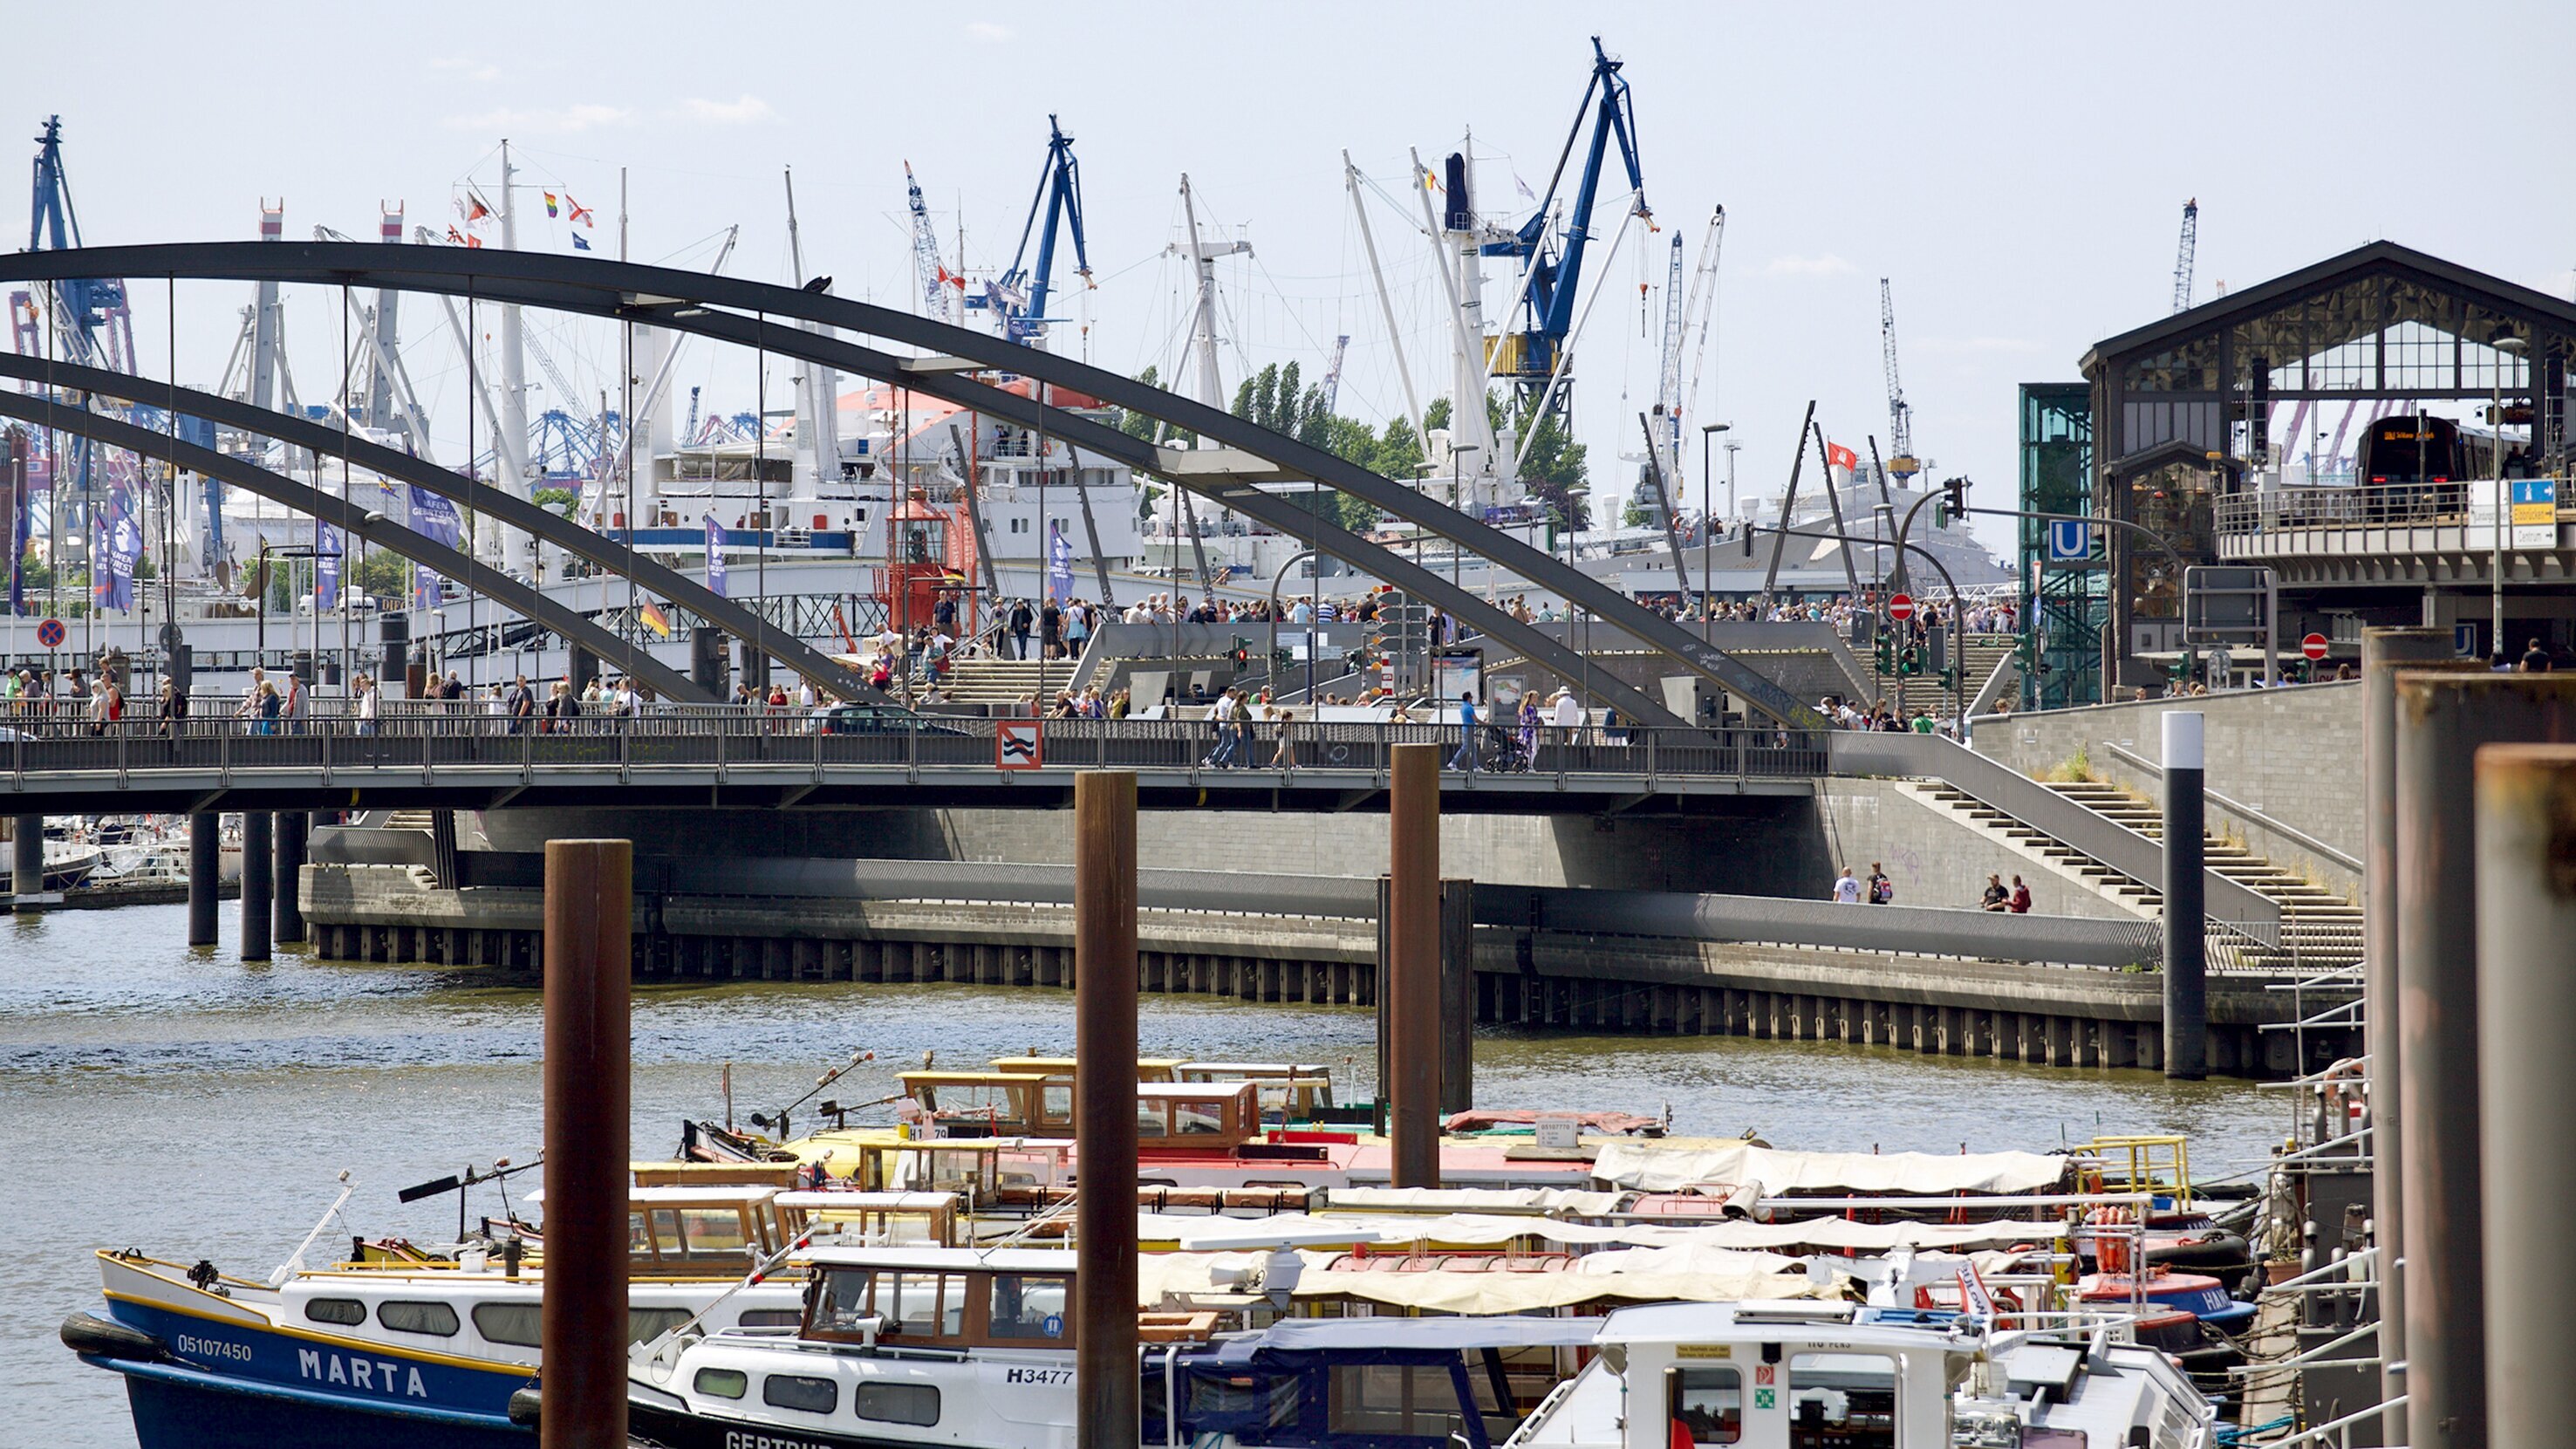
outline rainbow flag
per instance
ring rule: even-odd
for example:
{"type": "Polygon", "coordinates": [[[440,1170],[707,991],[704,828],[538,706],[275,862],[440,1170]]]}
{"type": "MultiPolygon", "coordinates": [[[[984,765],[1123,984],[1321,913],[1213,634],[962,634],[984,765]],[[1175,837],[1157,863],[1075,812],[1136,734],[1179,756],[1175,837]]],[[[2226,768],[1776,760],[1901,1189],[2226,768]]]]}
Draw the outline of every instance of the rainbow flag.
{"type": "Polygon", "coordinates": [[[547,213],[550,218],[558,217],[558,199],[556,193],[544,190],[543,195],[547,213]]]}
{"type": "Polygon", "coordinates": [[[673,629],[667,615],[652,601],[648,599],[643,601],[639,610],[639,618],[643,625],[662,639],[667,640],[672,637],[673,629]]]}

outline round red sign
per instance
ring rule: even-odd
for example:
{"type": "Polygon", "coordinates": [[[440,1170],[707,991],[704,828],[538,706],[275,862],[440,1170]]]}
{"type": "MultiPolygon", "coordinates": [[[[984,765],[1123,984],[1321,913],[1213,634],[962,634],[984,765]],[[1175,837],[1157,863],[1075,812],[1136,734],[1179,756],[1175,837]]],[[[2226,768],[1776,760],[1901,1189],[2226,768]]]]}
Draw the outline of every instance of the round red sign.
{"type": "Polygon", "coordinates": [[[66,626],[59,618],[46,618],[37,626],[36,637],[40,645],[49,650],[60,647],[67,636],[66,626]]]}
{"type": "Polygon", "coordinates": [[[1891,618],[1900,622],[1909,620],[1913,617],[1915,610],[1914,602],[1908,594],[1899,593],[1891,596],[1888,603],[1888,612],[1891,618]]]}
{"type": "Polygon", "coordinates": [[[2325,635],[2318,633],[2310,633],[2302,640],[2302,654],[2311,661],[2321,660],[2328,654],[2329,642],[2325,635]]]}

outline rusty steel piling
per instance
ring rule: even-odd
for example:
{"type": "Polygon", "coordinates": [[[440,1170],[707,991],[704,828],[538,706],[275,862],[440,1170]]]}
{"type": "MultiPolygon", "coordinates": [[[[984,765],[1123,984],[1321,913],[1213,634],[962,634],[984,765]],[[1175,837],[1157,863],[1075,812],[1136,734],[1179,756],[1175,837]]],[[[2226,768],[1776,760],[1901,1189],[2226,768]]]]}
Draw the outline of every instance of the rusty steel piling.
{"type": "Polygon", "coordinates": [[[627,1444],[627,1231],[631,1088],[630,953],[633,845],[627,840],[563,839],[545,845],[543,1110],[546,1163],[546,1257],[542,1295],[543,1385],[541,1449],[624,1449],[627,1444]]]}
{"type": "Polygon", "coordinates": [[[1092,771],[1078,775],[1075,792],[1075,878],[1076,1136],[1079,1149],[1076,1208],[1076,1318],[1074,1326],[1079,1449],[1135,1449],[1140,1431],[1137,1299],[1138,1241],[1135,1189],[1139,1140],[1136,1107],[1138,1005],[1137,924],[1137,780],[1133,773],[1092,771]]]}

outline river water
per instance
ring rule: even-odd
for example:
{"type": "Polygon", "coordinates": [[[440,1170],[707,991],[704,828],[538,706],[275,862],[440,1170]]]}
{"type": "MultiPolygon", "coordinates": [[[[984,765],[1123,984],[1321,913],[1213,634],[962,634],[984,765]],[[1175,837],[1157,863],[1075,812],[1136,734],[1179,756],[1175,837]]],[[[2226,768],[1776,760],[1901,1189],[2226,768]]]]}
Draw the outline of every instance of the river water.
{"type": "MultiPolygon", "coordinates": [[[[132,1444],[119,1377],[79,1364],[54,1336],[62,1317],[97,1305],[92,1249],[123,1246],[258,1277],[289,1253],[333,1198],[341,1169],[360,1186],[347,1213],[357,1232],[436,1238],[454,1233],[453,1197],[400,1208],[396,1189],[467,1165],[532,1158],[540,1142],[541,1001],[531,978],[322,963],[287,954],[262,967],[235,960],[230,905],[219,947],[187,948],[183,906],[42,914],[0,922],[0,1138],[16,1156],[0,1180],[0,1447],[85,1449],[132,1444]]],[[[1478,1101],[1486,1105],[1671,1110],[1677,1132],[1733,1135],[1752,1128],[1777,1146],[1848,1150],[2040,1149],[2106,1132],[2186,1132],[2198,1175],[2259,1164],[2286,1128],[2286,1101],[2239,1083],[2173,1084],[2141,1072],[2069,1072],[1832,1045],[1706,1038],[1536,1036],[1496,1030],[1477,1038],[1478,1101]]],[[[959,1068],[1002,1054],[1070,1052],[1074,1024],[1069,992],[941,985],[743,984],[641,986],[634,1001],[636,1155],[670,1151],[681,1116],[720,1113],[721,1069],[730,1062],[741,1114],[796,1099],[824,1066],[865,1048],[878,1056],[833,1091],[846,1101],[880,1096],[928,1049],[959,1068]]],[[[1148,1055],[1329,1063],[1353,1097],[1371,1086],[1372,1020],[1364,1010],[1147,996],[1141,1040],[1148,1055]]]]}

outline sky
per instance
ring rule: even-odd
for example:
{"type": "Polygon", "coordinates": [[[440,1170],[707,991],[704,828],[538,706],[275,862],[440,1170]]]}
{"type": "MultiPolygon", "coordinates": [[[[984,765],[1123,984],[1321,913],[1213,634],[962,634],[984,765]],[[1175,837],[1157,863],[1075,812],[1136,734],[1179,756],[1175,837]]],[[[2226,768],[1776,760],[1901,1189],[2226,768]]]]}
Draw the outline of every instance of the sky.
{"type": "MultiPolygon", "coordinates": [[[[612,256],[622,167],[633,259],[704,267],[738,224],[731,274],[791,282],[782,174],[793,168],[806,272],[882,305],[918,305],[904,211],[904,162],[918,172],[947,250],[981,270],[1010,260],[1056,114],[1076,141],[1094,282],[1058,309],[1057,349],[1121,371],[1176,370],[1187,326],[1178,180],[1189,174],[1206,230],[1253,243],[1221,268],[1225,386],[1274,361],[1319,378],[1338,334],[1351,335],[1338,408],[1376,423],[1405,410],[1394,357],[1343,183],[1342,152],[1404,204],[1411,147],[1435,166],[1472,129],[1484,207],[1525,208],[1514,181],[1541,192],[1580,102],[1597,33],[1632,85],[1646,197],[1659,228],[1594,243],[1572,393],[1597,492],[1626,490],[1662,355],[1664,271],[1676,233],[1695,269],[1712,207],[1727,210],[1714,317],[1688,424],[1731,422],[1741,496],[1777,494],[1809,399],[1836,442],[1887,441],[1878,280],[1891,279],[1917,451],[1993,507],[2013,497],[2016,385],[2073,379],[2087,345],[2169,311],[2182,203],[2199,201],[2198,299],[2385,237],[2566,297],[2576,283],[2576,198],[2563,178],[2542,101],[2576,38],[2576,7],[2563,4],[1753,5],[1165,5],[712,6],[650,3],[383,7],[244,2],[212,21],[202,5],[44,6],[13,18],[10,103],[26,136],[58,112],[84,235],[93,243],[246,238],[281,196],[290,239],[321,225],[372,240],[380,199],[443,232],[466,183],[494,193],[502,138],[525,169],[521,246],[569,251],[572,228],[542,217],[541,186],[597,214],[584,238],[612,256]]],[[[165,373],[173,332],[183,381],[219,378],[249,297],[240,285],[199,284],[135,289],[144,370],[165,373]]],[[[1370,213],[1404,349],[1424,401],[1442,389],[1446,344],[1426,242],[1378,198],[1370,213]]],[[[460,356],[428,304],[405,314],[406,358],[442,437],[465,428],[460,356]]],[[[318,291],[288,295],[292,367],[308,401],[337,388],[338,301],[318,291]]],[[[601,326],[537,324],[575,392],[615,387],[615,341],[601,326]]],[[[752,404],[753,367],[696,345],[678,371],[729,412],[752,404]]],[[[1629,197],[1624,178],[1604,182],[1595,235],[1616,234],[1629,197]]],[[[558,400],[536,366],[537,410],[558,400]]]]}

